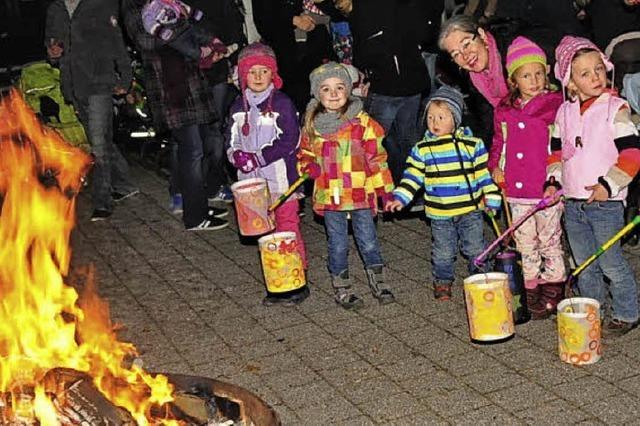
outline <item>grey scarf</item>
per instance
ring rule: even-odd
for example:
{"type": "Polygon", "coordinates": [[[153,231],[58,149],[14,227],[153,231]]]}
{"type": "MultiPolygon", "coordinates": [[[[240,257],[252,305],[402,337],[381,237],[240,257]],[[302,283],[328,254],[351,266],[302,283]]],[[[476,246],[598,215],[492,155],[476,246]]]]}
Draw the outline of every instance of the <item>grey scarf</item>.
{"type": "MultiPolygon", "coordinates": [[[[317,114],[314,120],[314,128],[321,134],[330,134],[334,133],[339,129],[347,122],[353,119],[359,113],[363,110],[363,102],[358,98],[353,96],[349,98],[350,104],[347,109],[347,110],[341,117],[339,113],[333,112],[324,112],[317,114]]],[[[319,102],[318,100],[312,99],[307,108],[307,112],[312,111],[315,109],[319,102]]]]}

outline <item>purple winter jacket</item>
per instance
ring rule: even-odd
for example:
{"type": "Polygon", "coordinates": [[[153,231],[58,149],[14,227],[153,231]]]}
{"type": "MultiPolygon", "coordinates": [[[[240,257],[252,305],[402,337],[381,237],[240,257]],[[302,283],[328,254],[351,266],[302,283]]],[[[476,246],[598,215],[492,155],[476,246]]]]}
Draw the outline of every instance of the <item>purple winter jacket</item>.
{"type": "MultiPolygon", "coordinates": [[[[232,163],[233,151],[238,150],[255,153],[263,166],[249,173],[238,172],[238,179],[242,180],[250,178],[261,177],[267,180],[271,196],[274,200],[283,194],[298,177],[296,156],[299,148],[300,131],[296,108],[288,96],[279,90],[274,89],[271,102],[271,113],[267,113],[269,98],[257,106],[261,110],[260,122],[254,132],[247,136],[243,135],[242,130],[246,115],[243,106],[243,99],[240,95],[231,106],[229,123],[227,130],[226,140],[228,145],[227,156],[232,163]]],[[[251,124],[256,127],[255,123],[251,124]]]]}
{"type": "Polygon", "coordinates": [[[520,199],[541,199],[543,195],[543,186],[546,179],[546,171],[551,129],[555,119],[556,113],[563,101],[561,92],[546,92],[532,99],[521,108],[514,106],[504,100],[497,106],[494,115],[494,138],[489,156],[488,167],[491,172],[499,167],[504,171],[506,184],[506,193],[508,197],[520,199]]]}

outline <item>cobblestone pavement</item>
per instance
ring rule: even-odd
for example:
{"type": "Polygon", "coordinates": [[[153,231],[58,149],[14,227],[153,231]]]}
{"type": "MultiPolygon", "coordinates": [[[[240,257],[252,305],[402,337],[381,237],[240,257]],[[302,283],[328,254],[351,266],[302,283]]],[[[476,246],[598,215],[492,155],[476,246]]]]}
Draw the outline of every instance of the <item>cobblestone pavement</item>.
{"type": "MultiPolygon", "coordinates": [[[[215,232],[186,233],[180,221],[167,210],[168,198],[164,181],[147,170],[133,169],[143,193],[123,202],[109,221],[90,223],[87,199],[81,199],[78,226],[73,238],[74,266],[95,262],[100,293],[109,300],[114,319],[124,326],[121,337],[136,344],[148,370],[209,376],[251,389],[276,408],[285,425],[342,424],[352,425],[381,424],[609,424],[636,423],[640,420],[640,330],[607,344],[601,361],[589,367],[572,367],[558,359],[555,320],[533,321],[517,327],[517,337],[499,345],[470,344],[460,282],[456,283],[453,302],[435,302],[430,291],[429,229],[419,218],[379,223],[379,235],[388,267],[388,279],[396,293],[398,303],[379,307],[368,291],[360,260],[353,253],[350,261],[357,291],[364,295],[366,307],[357,312],[347,312],[333,302],[326,266],[326,243],[323,229],[308,213],[304,219],[303,232],[309,255],[309,274],[312,296],[298,308],[262,307],[264,287],[257,245],[241,245],[235,226],[215,232]]],[[[640,267],[640,256],[628,253],[636,272],[640,267]]],[[[458,277],[465,277],[464,264],[458,261],[458,277]]]]}

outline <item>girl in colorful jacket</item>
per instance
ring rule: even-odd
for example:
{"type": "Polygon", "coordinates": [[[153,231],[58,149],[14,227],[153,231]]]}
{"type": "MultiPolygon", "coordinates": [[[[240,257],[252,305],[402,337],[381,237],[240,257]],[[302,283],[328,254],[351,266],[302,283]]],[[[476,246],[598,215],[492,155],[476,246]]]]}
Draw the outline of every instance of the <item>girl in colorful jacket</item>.
{"type": "MultiPolygon", "coordinates": [[[[524,37],[517,37],[508,48],[506,60],[508,79],[511,94],[497,106],[494,116],[494,135],[488,165],[494,181],[506,191],[514,222],[542,199],[546,173],[549,140],[556,113],[562,102],[562,93],[549,90],[548,69],[546,55],[540,47],[524,37]]],[[[563,282],[566,274],[561,239],[562,204],[558,203],[538,212],[527,219],[514,233],[517,248],[522,256],[522,263],[528,306],[534,319],[543,319],[551,315],[563,295],[563,282]]]]}
{"type": "Polygon", "coordinates": [[[313,195],[313,210],[323,217],[328,238],[328,266],[337,303],[346,309],[357,308],[363,306],[363,300],[352,291],[348,265],[348,218],[351,218],[354,236],[364,263],[369,285],[374,296],[382,305],[396,300],[384,279],[384,264],[373,218],[376,214],[378,197],[388,201],[394,184],[387,163],[387,154],[382,145],[384,134],[382,127],[364,112],[362,103],[358,98],[351,96],[352,82],[346,67],[333,61],[316,68],[310,75],[311,90],[314,97],[307,108],[299,158],[299,170],[315,180],[313,195]]]}
{"type": "MultiPolygon", "coordinates": [[[[238,170],[238,180],[260,177],[266,180],[273,202],[278,199],[298,177],[296,162],[300,131],[295,107],[293,103],[280,89],[283,83],[279,75],[275,54],[270,47],[260,43],[253,43],[242,50],[238,57],[238,73],[242,92],[230,109],[230,125],[228,129],[227,139],[229,146],[227,153],[229,160],[238,170]]],[[[295,194],[275,210],[276,232],[288,231],[296,233],[296,248],[306,269],[307,263],[305,249],[300,230],[298,194],[295,194]]],[[[306,285],[299,290],[276,294],[269,293],[263,302],[266,306],[278,303],[288,305],[301,303],[309,294],[309,289],[306,285]]]]}
{"type": "MultiPolygon", "coordinates": [[[[565,227],[573,257],[579,265],[624,226],[623,205],[629,184],[640,168],[640,143],[638,132],[630,118],[628,103],[607,89],[607,72],[613,69],[611,62],[591,41],[580,37],[565,36],[556,49],[555,76],[569,92],[570,99],[563,103],[558,111],[551,144],[552,153],[547,171],[548,176],[563,186],[565,199],[565,227]]],[[[598,300],[603,307],[606,299],[607,287],[603,279],[606,275],[610,282],[612,317],[603,327],[603,334],[611,336],[624,335],[638,324],[638,296],[634,273],[622,253],[620,243],[616,243],[581,274],[578,283],[580,295],[598,300]]],[[[550,195],[558,189],[548,185],[545,195],[550,195]]]]}
{"type": "Polygon", "coordinates": [[[430,99],[427,105],[427,131],[424,138],[414,146],[408,158],[401,182],[393,193],[394,199],[385,204],[385,210],[397,211],[409,204],[419,189],[424,188],[425,212],[431,223],[433,242],[431,252],[434,297],[439,300],[449,300],[452,296],[451,288],[455,279],[454,268],[459,245],[468,261],[469,273],[482,272],[472,261],[484,250],[483,221],[483,210],[489,210],[490,215],[500,208],[501,200],[499,190],[492,180],[486,166],[488,155],[482,139],[473,137],[469,129],[461,126],[462,113],[464,105],[462,94],[453,88],[442,85],[430,99]]]}

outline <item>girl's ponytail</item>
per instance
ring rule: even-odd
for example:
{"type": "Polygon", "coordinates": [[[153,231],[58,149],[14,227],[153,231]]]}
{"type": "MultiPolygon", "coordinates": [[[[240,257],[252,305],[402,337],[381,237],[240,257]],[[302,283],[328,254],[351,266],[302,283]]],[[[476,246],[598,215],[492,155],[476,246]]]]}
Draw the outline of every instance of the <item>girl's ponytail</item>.
{"type": "Polygon", "coordinates": [[[314,121],[318,114],[319,114],[325,110],[324,106],[319,102],[316,101],[316,104],[307,109],[305,114],[303,127],[303,131],[311,141],[313,139],[315,132],[314,121]]]}

